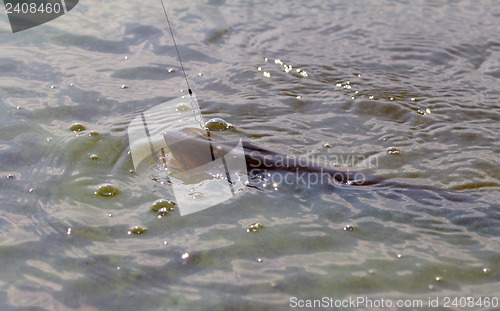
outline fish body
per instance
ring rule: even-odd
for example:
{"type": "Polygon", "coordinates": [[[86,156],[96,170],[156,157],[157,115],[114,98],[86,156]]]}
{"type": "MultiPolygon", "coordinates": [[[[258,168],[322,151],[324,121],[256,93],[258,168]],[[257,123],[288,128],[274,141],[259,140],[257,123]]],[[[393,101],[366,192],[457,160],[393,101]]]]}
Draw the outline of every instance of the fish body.
{"type": "Polygon", "coordinates": [[[443,190],[436,187],[404,183],[346,168],[337,167],[327,163],[323,163],[304,157],[287,155],[260,147],[251,142],[241,141],[243,152],[237,148],[239,141],[227,141],[220,135],[198,128],[184,128],[171,132],[164,133],[165,140],[178,164],[186,170],[190,170],[194,167],[201,166],[213,160],[228,156],[237,157],[244,157],[247,171],[251,175],[262,173],[281,172],[289,175],[290,180],[294,177],[300,178],[306,175],[308,181],[312,181],[317,184],[343,184],[355,186],[369,186],[406,188],[410,189],[414,188],[426,190],[443,190]],[[174,141],[176,143],[168,143],[174,141]]]}

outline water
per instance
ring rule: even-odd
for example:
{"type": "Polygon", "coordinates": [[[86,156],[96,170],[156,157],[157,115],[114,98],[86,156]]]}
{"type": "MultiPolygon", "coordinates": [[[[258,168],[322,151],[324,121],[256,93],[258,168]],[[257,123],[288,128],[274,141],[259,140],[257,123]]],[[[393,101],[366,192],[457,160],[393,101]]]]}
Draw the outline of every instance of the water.
{"type": "Polygon", "coordinates": [[[422,300],[426,307],[430,296],[443,306],[447,297],[500,297],[500,224],[499,183],[500,10],[495,2],[367,1],[210,1],[166,2],[187,73],[205,119],[222,118],[235,127],[222,133],[229,138],[241,137],[269,149],[299,156],[322,157],[338,164],[404,182],[453,189],[457,192],[340,186],[334,189],[317,185],[308,187],[298,183],[267,189],[249,188],[232,201],[182,218],[176,210],[160,215],[152,207],[155,201],[175,199],[160,183],[134,173],[128,150],[127,125],[138,113],[181,94],[186,88],[159,3],[84,1],[63,17],[31,30],[12,34],[5,14],[0,14],[0,177],[0,309],[59,310],[73,309],[96,310],[136,309],[225,310],[290,309],[292,299],[354,298],[422,300]],[[95,194],[104,183],[115,187],[112,197],[95,194]],[[85,127],[72,131],[75,122],[85,127]]]}

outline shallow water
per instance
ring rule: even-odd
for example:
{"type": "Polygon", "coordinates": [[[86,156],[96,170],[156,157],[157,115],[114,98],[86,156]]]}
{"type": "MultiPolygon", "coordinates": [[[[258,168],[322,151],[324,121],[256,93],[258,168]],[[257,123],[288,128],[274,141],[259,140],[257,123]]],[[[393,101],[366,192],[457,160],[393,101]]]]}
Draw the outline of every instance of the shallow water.
{"type": "Polygon", "coordinates": [[[160,3],[81,1],[69,14],[34,29],[12,35],[5,14],[0,14],[0,200],[0,309],[60,310],[173,309],[187,310],[228,309],[234,310],[289,309],[291,296],[306,299],[366,297],[373,299],[421,299],[426,306],[429,298],[438,297],[442,308],[446,297],[500,297],[500,139],[500,9],[495,2],[446,1],[438,4],[430,1],[210,1],[166,2],[192,90],[196,92],[205,120],[217,117],[232,123],[236,128],[222,133],[229,138],[241,137],[263,147],[288,154],[318,158],[407,183],[445,188],[452,191],[412,190],[370,186],[361,187],[291,184],[272,189],[250,188],[231,201],[182,218],[176,210],[160,218],[150,208],[157,199],[174,200],[173,193],[155,181],[130,172],[133,167],[128,151],[127,124],[139,113],[179,95],[186,89],[160,3]],[[103,183],[113,183],[118,193],[108,197],[94,194],[103,183]],[[86,130],[73,132],[70,128],[76,122],[83,124],[86,130]],[[253,233],[246,229],[257,222],[264,226],[253,233]]]}

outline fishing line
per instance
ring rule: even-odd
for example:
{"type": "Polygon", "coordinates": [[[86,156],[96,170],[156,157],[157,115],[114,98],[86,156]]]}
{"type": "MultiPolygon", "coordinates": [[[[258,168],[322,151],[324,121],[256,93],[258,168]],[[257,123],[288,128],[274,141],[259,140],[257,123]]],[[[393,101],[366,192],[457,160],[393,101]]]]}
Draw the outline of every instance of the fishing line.
{"type": "MultiPolygon", "coordinates": [[[[182,61],[181,57],[174,35],[163,0],[160,0],[163,8],[164,14],[165,15],[170,32],[177,54],[180,65],[187,85],[189,95],[192,97],[192,93],[182,61]]],[[[213,150],[212,140],[208,128],[205,127],[201,118],[201,113],[198,105],[192,99],[191,103],[194,112],[195,120],[200,124],[201,128],[206,130],[208,140],[212,157],[212,160],[215,160],[215,156],[213,150]],[[199,115],[200,117],[196,117],[199,115]]],[[[231,190],[234,195],[234,192],[227,165],[223,158],[223,163],[225,168],[228,180],[231,186],[231,190]]]]}
{"type": "Polygon", "coordinates": [[[156,180],[160,180],[162,184],[169,182],[176,198],[181,216],[196,212],[210,207],[234,197],[239,191],[243,190],[248,180],[248,174],[238,174],[246,170],[246,165],[241,140],[233,157],[233,150],[218,150],[223,147],[224,139],[220,145],[205,124],[194,92],[192,92],[168,15],[165,4],[166,0],[160,0],[187,87],[189,95],[185,94],[177,98],[164,102],[145,111],[136,116],[130,123],[128,127],[128,135],[131,154],[135,170],[147,173],[156,180]],[[169,158],[180,163],[181,169],[178,175],[173,175],[168,171],[170,163],[169,158]],[[201,180],[191,180],[195,176],[204,171],[207,176],[201,180]],[[193,200],[193,189],[197,189],[203,195],[193,200]],[[211,158],[207,162],[203,161],[199,162],[199,158],[203,159],[210,154],[211,158]],[[156,162],[156,166],[151,164],[152,160],[156,162]],[[192,109],[189,109],[189,101],[192,109]]]}
{"type": "Polygon", "coordinates": [[[163,0],[160,0],[163,8],[164,14],[166,18],[167,22],[170,32],[172,38],[177,54],[180,65],[186,82],[188,90],[189,95],[192,96],[192,91],[189,85],[189,84],[186,73],[184,69],[184,68],[181,57],[174,35],[168,16],[163,0]]]}
{"type": "Polygon", "coordinates": [[[185,71],[181,57],[175,38],[172,27],[170,21],[168,17],[167,11],[163,0],[160,0],[163,8],[164,13],[169,29],[178,58],[180,65],[182,71],[185,79],[189,95],[190,95],[191,99],[191,105],[193,110],[193,114],[195,119],[199,124],[202,129],[206,128],[205,127],[201,116],[201,111],[199,106],[195,101],[193,98],[193,93],[190,87],[186,72],[185,71]]]}

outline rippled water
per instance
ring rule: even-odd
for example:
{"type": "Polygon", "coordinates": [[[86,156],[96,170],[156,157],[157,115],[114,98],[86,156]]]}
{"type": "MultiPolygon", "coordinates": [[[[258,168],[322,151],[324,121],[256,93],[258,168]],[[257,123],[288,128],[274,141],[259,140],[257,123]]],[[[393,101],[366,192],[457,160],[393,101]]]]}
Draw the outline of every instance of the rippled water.
{"type": "Polygon", "coordinates": [[[233,310],[290,309],[290,297],[305,299],[368,297],[375,299],[422,299],[426,305],[429,297],[500,297],[500,143],[498,138],[500,115],[500,9],[495,2],[443,1],[236,1],[210,0],[166,2],[188,77],[197,96],[205,119],[222,118],[236,126],[223,134],[229,138],[242,137],[268,149],[299,156],[320,157],[365,172],[408,183],[446,188],[451,191],[413,190],[371,186],[307,187],[299,183],[271,189],[249,188],[234,200],[182,218],[176,210],[160,217],[151,207],[157,199],[174,200],[173,194],[155,181],[130,172],[133,167],[128,151],[127,125],[136,115],[164,101],[181,95],[185,86],[160,3],[83,1],[65,16],[31,30],[12,34],[5,15],[0,13],[0,201],[0,309],[60,310],[175,309],[186,310],[229,309],[233,310]],[[117,189],[103,189],[109,196],[94,194],[107,182],[117,189]],[[75,122],[86,127],[80,131],[69,130],[75,122]]]}

